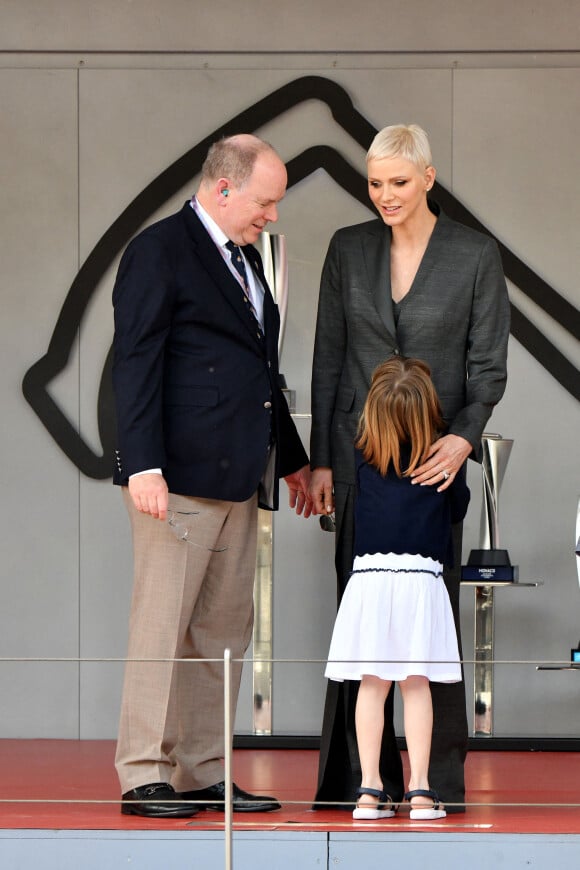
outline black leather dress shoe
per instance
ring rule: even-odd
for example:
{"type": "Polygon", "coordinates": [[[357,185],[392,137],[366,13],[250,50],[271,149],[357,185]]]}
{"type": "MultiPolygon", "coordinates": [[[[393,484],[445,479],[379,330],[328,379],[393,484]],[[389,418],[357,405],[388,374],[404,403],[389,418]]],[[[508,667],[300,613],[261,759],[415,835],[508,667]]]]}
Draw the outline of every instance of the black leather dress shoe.
{"type": "Polygon", "coordinates": [[[161,782],[149,784],[136,788],[122,795],[121,814],[136,815],[152,818],[186,818],[195,815],[199,808],[192,804],[182,803],[184,796],[176,792],[170,784],[161,782]]]}
{"type": "MultiPolygon", "coordinates": [[[[267,796],[254,795],[243,790],[233,783],[233,810],[237,812],[267,812],[280,809],[281,805],[273,797],[267,796]]],[[[225,810],[225,784],[223,781],[201,790],[184,792],[181,796],[184,800],[201,801],[195,805],[199,808],[221,811],[225,810]]]]}

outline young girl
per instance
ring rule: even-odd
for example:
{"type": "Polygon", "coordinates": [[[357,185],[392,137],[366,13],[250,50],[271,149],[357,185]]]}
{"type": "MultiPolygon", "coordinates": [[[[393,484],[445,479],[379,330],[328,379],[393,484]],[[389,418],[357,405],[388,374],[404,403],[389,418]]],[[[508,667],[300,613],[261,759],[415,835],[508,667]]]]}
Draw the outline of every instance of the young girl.
{"type": "Polygon", "coordinates": [[[352,815],[356,819],[379,819],[395,815],[392,799],[384,793],[379,768],[385,701],[393,681],[399,682],[404,708],[404,725],[410,765],[410,779],[405,797],[410,803],[412,819],[438,819],[447,815],[427,782],[433,717],[429,681],[457,682],[462,679],[455,626],[442,572],[442,563],[453,564],[451,524],[465,517],[470,495],[461,473],[446,491],[414,484],[411,474],[427,457],[433,443],[445,429],[438,398],[426,362],[394,356],[376,368],[360,422],[356,446],[357,494],[355,509],[355,555],[353,568],[336,618],[325,676],[336,681],[361,680],[355,718],[362,777],[358,803],[352,815]]]}

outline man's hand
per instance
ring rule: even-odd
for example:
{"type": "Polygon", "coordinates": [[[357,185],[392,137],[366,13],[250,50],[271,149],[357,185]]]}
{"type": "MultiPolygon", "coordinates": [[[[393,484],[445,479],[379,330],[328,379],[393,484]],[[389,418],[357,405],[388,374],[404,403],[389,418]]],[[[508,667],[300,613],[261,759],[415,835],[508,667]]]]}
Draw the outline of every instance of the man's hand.
{"type": "Polygon", "coordinates": [[[468,441],[460,436],[449,434],[438,440],[431,446],[428,459],[412,473],[412,483],[423,485],[438,485],[437,491],[442,492],[451,485],[457,473],[472,451],[472,446],[468,441]]]}
{"type": "Polygon", "coordinates": [[[168,497],[168,487],[161,473],[146,473],[130,477],[128,488],[135,507],[138,511],[149,514],[153,517],[164,521],[167,517],[168,497]]]}
{"type": "Polygon", "coordinates": [[[317,467],[312,472],[310,483],[310,496],[312,503],[312,512],[316,515],[329,515],[333,513],[334,509],[333,480],[332,469],[325,467],[317,467]]]}
{"type": "Polygon", "coordinates": [[[310,473],[310,469],[307,464],[303,468],[284,478],[289,488],[289,504],[290,508],[294,509],[297,515],[303,514],[306,519],[312,514],[312,507],[311,498],[309,493],[310,473]]]}

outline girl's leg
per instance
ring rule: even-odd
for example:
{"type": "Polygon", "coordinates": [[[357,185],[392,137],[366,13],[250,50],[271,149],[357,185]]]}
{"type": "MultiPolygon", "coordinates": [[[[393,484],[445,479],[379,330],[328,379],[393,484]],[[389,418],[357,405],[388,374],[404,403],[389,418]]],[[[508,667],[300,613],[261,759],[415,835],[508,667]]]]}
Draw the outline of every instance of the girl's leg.
{"type": "MultiPolygon", "coordinates": [[[[408,791],[429,789],[428,774],[433,718],[431,695],[429,683],[426,677],[414,675],[399,683],[404,707],[404,726],[410,766],[410,775],[408,791]]],[[[414,808],[429,807],[434,803],[426,798],[418,797],[413,799],[412,804],[414,808]]]]}
{"type": "MultiPolygon", "coordinates": [[[[392,683],[370,675],[363,675],[358,693],[355,716],[357,740],[362,772],[361,787],[365,787],[382,790],[383,786],[379,770],[381,743],[384,725],[384,705],[392,683]]],[[[372,796],[364,795],[361,799],[362,803],[372,805],[378,803],[378,799],[372,796]]]]}

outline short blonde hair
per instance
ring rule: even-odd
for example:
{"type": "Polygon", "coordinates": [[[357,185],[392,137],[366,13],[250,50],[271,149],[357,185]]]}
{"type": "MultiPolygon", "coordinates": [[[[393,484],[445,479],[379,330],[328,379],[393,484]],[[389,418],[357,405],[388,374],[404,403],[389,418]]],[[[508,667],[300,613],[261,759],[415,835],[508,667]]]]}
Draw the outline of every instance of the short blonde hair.
{"type": "Polygon", "coordinates": [[[385,127],[375,136],[366,156],[367,164],[370,160],[394,157],[402,157],[412,162],[421,172],[432,165],[431,150],[426,132],[419,126],[415,124],[405,125],[399,124],[385,127]]]}
{"type": "Polygon", "coordinates": [[[364,459],[385,475],[391,463],[399,477],[408,475],[427,458],[429,448],[445,428],[438,396],[430,376],[430,369],[427,363],[417,359],[395,356],[382,363],[375,369],[359,425],[356,446],[362,451],[364,459]],[[403,442],[411,445],[411,456],[408,468],[401,471],[400,446],[403,442]]]}

